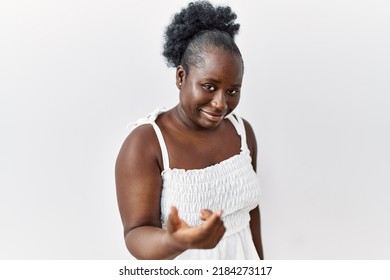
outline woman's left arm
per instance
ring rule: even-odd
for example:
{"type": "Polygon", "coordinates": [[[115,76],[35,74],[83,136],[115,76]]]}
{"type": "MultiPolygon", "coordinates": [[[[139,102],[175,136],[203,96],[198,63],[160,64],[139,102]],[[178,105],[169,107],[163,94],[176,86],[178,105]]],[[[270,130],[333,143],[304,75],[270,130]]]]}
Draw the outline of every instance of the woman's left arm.
{"type": "Polygon", "coordinates": [[[259,206],[256,207],[256,208],[250,211],[250,216],[251,218],[250,223],[250,227],[254,244],[256,248],[258,254],[261,260],[264,260],[264,256],[262,243],[261,236],[261,223],[259,206]]]}
{"type": "MultiPolygon", "coordinates": [[[[264,260],[264,255],[263,250],[261,234],[261,226],[260,209],[258,205],[257,207],[250,211],[250,216],[251,218],[250,223],[250,227],[252,235],[253,241],[260,259],[264,260]]],[[[250,152],[252,160],[252,165],[256,173],[257,165],[257,144],[254,132],[251,126],[248,122],[244,120],[247,142],[250,152]]]]}

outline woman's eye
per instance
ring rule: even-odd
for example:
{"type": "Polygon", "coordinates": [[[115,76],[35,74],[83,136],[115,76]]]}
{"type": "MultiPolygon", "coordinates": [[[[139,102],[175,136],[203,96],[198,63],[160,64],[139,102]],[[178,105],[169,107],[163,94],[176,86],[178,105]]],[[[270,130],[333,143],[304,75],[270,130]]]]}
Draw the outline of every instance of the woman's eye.
{"type": "Polygon", "coordinates": [[[237,95],[240,91],[239,89],[231,89],[233,90],[228,90],[228,94],[233,96],[237,95]]]}
{"type": "Polygon", "coordinates": [[[206,84],[202,86],[204,87],[204,88],[209,91],[214,91],[215,89],[216,88],[212,85],[210,84],[206,84]]]}

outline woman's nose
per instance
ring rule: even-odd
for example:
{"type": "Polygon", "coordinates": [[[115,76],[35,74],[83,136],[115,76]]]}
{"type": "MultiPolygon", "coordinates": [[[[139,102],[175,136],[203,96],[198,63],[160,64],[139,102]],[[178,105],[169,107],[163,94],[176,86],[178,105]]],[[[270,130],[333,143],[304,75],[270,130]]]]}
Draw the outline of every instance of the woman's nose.
{"type": "Polygon", "coordinates": [[[215,94],[213,99],[211,102],[212,106],[216,109],[220,111],[226,111],[227,107],[226,97],[224,92],[221,90],[215,94]]]}

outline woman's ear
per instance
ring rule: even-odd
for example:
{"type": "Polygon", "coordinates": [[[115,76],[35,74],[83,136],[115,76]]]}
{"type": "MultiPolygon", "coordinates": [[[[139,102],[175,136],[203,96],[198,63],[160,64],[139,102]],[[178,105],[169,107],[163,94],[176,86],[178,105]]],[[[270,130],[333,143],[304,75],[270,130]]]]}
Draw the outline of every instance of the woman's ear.
{"type": "Polygon", "coordinates": [[[183,66],[181,65],[179,65],[176,70],[176,85],[179,90],[180,90],[185,79],[186,73],[183,66]]]}

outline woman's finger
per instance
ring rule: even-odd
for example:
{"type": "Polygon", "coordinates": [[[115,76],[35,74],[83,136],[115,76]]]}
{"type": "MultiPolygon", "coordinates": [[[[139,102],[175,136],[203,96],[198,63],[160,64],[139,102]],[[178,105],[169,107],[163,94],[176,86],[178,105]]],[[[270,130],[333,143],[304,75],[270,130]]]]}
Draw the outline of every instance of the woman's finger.
{"type": "Polygon", "coordinates": [[[174,206],[172,206],[171,209],[170,213],[168,217],[167,226],[167,228],[169,232],[173,232],[177,230],[180,224],[180,219],[179,217],[177,208],[174,206]]]}

